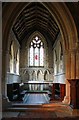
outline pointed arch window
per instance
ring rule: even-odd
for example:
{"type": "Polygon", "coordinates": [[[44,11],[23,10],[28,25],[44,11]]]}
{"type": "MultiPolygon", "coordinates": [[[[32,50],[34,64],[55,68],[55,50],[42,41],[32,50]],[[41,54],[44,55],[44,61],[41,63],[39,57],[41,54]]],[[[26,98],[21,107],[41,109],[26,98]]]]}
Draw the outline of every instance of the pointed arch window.
{"type": "Polygon", "coordinates": [[[18,48],[16,55],[16,74],[19,74],[19,50],[18,48]]]}
{"type": "Polygon", "coordinates": [[[60,41],[60,60],[64,59],[63,58],[63,52],[62,43],[60,41]]]}
{"type": "Polygon", "coordinates": [[[40,38],[41,37],[35,36],[30,43],[30,47],[29,45],[30,49],[29,54],[29,66],[44,66],[44,44],[40,38]]]}
{"type": "Polygon", "coordinates": [[[14,52],[13,45],[13,41],[10,46],[10,73],[14,73],[14,52]]]}

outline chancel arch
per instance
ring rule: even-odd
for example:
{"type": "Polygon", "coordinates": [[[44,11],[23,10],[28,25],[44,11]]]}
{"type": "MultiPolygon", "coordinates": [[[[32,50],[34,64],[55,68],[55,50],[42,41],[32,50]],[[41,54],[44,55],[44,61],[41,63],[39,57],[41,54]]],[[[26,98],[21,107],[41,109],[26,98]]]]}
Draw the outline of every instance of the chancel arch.
{"type": "MultiPolygon", "coordinates": [[[[79,56],[78,58],[79,54],[79,48],[78,35],[75,23],[73,18],[70,12],[65,3],[54,3],[56,4],[52,3],[51,4],[49,3],[41,3],[48,11],[53,16],[57,23],[61,33],[62,39],[62,45],[64,49],[65,59],[65,65],[66,79],[65,77],[66,81],[68,79],[72,80],[73,78],[74,80],[79,79],[79,71],[78,73],[79,67],[79,61],[78,63],[79,56]]],[[[2,69],[3,69],[2,74],[2,95],[6,97],[5,93],[6,89],[6,83],[5,85],[6,81],[6,70],[7,66],[6,64],[7,58],[7,54],[5,53],[8,53],[8,46],[10,30],[12,29],[14,21],[15,21],[17,17],[21,12],[26,5],[27,8],[27,6],[32,3],[25,3],[27,4],[23,3],[21,4],[19,3],[11,3],[7,5],[3,8],[3,32],[2,36],[3,34],[3,39],[2,44],[3,42],[3,48],[1,50],[1,54],[4,53],[3,57],[2,58],[4,66],[2,69]],[[5,20],[6,17],[6,22],[5,20]],[[17,12],[14,12],[15,11],[17,12]]],[[[66,83],[66,96],[64,100],[64,103],[70,104],[70,87],[68,81],[66,83]]],[[[23,61],[23,63],[27,61],[28,59],[28,57],[26,61],[23,61]]],[[[46,59],[48,59],[47,56],[46,59]]],[[[20,37],[20,34],[19,35],[20,37]]]]}

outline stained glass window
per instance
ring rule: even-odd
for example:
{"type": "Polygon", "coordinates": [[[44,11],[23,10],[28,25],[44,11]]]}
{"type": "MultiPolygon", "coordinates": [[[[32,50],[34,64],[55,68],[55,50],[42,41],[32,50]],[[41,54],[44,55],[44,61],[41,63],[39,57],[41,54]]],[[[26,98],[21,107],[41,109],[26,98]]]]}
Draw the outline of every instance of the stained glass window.
{"type": "Polygon", "coordinates": [[[29,56],[29,66],[44,66],[44,44],[38,36],[35,36],[30,43],[30,47],[29,56]]]}

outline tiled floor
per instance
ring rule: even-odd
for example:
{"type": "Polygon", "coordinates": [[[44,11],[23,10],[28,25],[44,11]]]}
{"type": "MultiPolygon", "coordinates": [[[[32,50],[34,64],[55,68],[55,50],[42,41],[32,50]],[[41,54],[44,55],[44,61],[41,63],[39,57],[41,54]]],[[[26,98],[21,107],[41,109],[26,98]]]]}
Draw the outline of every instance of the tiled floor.
{"type": "MultiPolygon", "coordinates": [[[[43,115],[44,117],[44,115],[48,114],[48,116],[52,114],[54,112],[57,118],[58,117],[73,117],[71,116],[75,117],[73,116],[79,116],[79,110],[75,109],[72,109],[70,106],[62,104],[61,102],[56,102],[58,103],[54,102],[56,103],[46,104],[43,105],[44,109],[43,108],[41,109],[45,111],[41,111],[41,115],[43,115]],[[46,110],[46,114],[45,113],[46,110]]],[[[7,111],[9,112],[4,112],[3,115],[3,117],[21,117],[19,116],[20,114],[22,118],[22,116],[21,112],[15,112],[7,111]]],[[[26,113],[28,113],[28,111],[25,112],[23,112],[23,116],[26,116],[27,115],[27,117],[32,117],[29,115],[32,115],[37,114],[32,111],[30,111],[28,115],[26,113]]]]}
{"type": "MultiPolygon", "coordinates": [[[[3,112],[3,117],[40,117],[38,116],[44,117],[48,116],[55,117],[70,117],[79,116],[79,109],[73,109],[68,105],[66,105],[59,101],[51,101],[51,103],[49,102],[50,103],[46,103],[42,104],[40,108],[34,108],[34,106],[31,108],[28,107],[24,112],[18,111],[20,110],[16,111],[16,109],[13,113],[13,111],[9,111],[3,112]]],[[[34,101],[35,103],[34,99],[34,95],[33,97],[32,95],[33,99],[32,98],[28,98],[33,102],[34,101]]],[[[37,97],[35,99],[39,98],[37,99],[41,100],[40,99],[42,100],[42,96],[41,98],[37,97]]]]}

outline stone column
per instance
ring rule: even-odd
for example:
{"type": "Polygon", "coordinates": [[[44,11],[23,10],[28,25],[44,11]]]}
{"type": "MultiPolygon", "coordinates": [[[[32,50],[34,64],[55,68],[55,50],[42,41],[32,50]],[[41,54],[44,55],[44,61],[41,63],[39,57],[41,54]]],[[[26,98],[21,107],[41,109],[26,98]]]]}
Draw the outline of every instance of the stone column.
{"type": "Polygon", "coordinates": [[[3,62],[2,60],[3,66],[2,79],[2,85],[1,83],[2,87],[2,106],[3,112],[7,107],[11,106],[11,102],[9,100],[7,96],[7,74],[9,62],[8,61],[8,54],[9,56],[8,51],[6,52],[5,50],[3,53],[3,60],[2,58],[3,62]]]}
{"type": "Polygon", "coordinates": [[[66,51],[65,54],[65,65],[66,79],[66,96],[65,96],[63,101],[62,102],[66,104],[70,104],[70,85],[67,79],[67,78],[71,78],[71,72],[70,74],[71,68],[71,55],[69,51],[66,51]]]}
{"type": "Polygon", "coordinates": [[[71,72],[70,70],[71,74],[71,79],[75,79],[76,77],[76,49],[75,51],[74,49],[70,51],[71,55],[71,72]]]}
{"type": "Polygon", "coordinates": [[[29,81],[32,81],[33,77],[32,79],[32,71],[29,70],[28,73],[29,71],[29,81]]]}
{"type": "Polygon", "coordinates": [[[3,63],[5,67],[3,67],[3,71],[2,80],[2,91],[3,97],[4,95],[7,99],[7,75],[9,62],[8,61],[8,52],[4,51],[6,52],[3,52],[3,63]]]}
{"type": "Polygon", "coordinates": [[[16,61],[15,57],[13,63],[14,73],[16,73],[16,61]]]}
{"type": "MultiPolygon", "coordinates": [[[[4,85],[5,89],[4,87],[5,92],[5,94],[4,92],[6,99],[7,97],[7,79],[8,81],[7,75],[8,73],[6,72],[9,72],[10,68],[9,70],[10,66],[9,56],[10,58],[9,54],[9,50],[8,50],[5,52],[6,56],[5,62],[6,66],[5,70],[6,69],[5,71],[5,76],[4,85]]],[[[10,82],[10,81],[9,80],[9,82],[10,82]]]]}
{"type": "Polygon", "coordinates": [[[76,53],[76,79],[79,79],[79,47],[78,45],[78,49],[76,53]]]}
{"type": "MultiPolygon", "coordinates": [[[[70,92],[71,94],[70,87],[70,82],[67,80],[74,80],[72,79],[76,80],[79,79],[79,48],[77,49],[78,48],[74,49],[71,50],[67,51],[66,50],[65,58],[66,62],[65,60],[66,66],[65,64],[66,68],[66,95],[63,102],[69,104],[70,104],[70,92]]],[[[74,89],[75,89],[75,88],[74,87],[74,89]]]]}
{"type": "Polygon", "coordinates": [[[70,84],[70,105],[71,107],[76,109],[79,108],[79,79],[68,79],[68,80],[70,84]]]}

